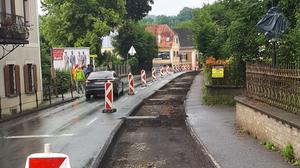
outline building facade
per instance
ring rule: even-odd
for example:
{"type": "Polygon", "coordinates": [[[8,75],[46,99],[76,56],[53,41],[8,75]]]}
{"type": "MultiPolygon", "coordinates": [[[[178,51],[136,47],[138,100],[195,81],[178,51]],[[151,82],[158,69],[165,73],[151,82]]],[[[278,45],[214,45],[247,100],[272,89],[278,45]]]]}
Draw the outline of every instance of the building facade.
{"type": "Polygon", "coordinates": [[[188,29],[174,29],[174,30],[178,35],[180,43],[179,58],[180,56],[180,63],[183,64],[191,65],[193,70],[195,70],[198,68],[199,58],[199,53],[197,50],[194,46],[192,40],[192,31],[188,29]]]}
{"type": "Polygon", "coordinates": [[[186,65],[190,66],[193,70],[197,69],[199,60],[199,53],[195,48],[193,45],[192,40],[192,33],[190,30],[186,29],[173,29],[171,28],[167,25],[148,25],[147,27],[146,25],[146,30],[151,33],[156,37],[159,50],[158,56],[157,57],[153,59],[153,65],[155,66],[166,65],[186,65]]]}
{"type": "Polygon", "coordinates": [[[153,64],[154,66],[165,65],[170,65],[179,64],[179,50],[180,46],[179,39],[177,33],[172,30],[168,25],[162,24],[164,25],[147,25],[145,30],[151,33],[156,37],[158,48],[158,55],[157,57],[153,59],[153,64]]]}
{"type": "Polygon", "coordinates": [[[42,87],[41,64],[39,36],[38,13],[37,0],[0,0],[0,43],[1,47],[0,54],[0,95],[1,99],[0,103],[1,111],[1,117],[5,117],[15,113],[19,113],[20,111],[35,107],[42,101],[42,87]]]}

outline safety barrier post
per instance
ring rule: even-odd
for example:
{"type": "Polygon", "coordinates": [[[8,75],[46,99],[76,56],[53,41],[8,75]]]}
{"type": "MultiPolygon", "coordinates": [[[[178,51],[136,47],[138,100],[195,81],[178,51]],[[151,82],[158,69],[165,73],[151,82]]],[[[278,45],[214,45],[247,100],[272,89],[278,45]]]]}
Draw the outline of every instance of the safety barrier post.
{"type": "Polygon", "coordinates": [[[164,67],[160,66],[160,76],[162,79],[164,75],[163,72],[163,68],[164,67]]]}
{"type": "Polygon", "coordinates": [[[64,92],[63,83],[61,83],[61,91],[62,97],[62,101],[64,101],[64,92]]]}
{"type": "Polygon", "coordinates": [[[1,95],[0,98],[0,121],[2,118],[2,106],[1,95]]]}
{"type": "Polygon", "coordinates": [[[72,84],[72,80],[70,80],[70,87],[71,97],[74,98],[73,93],[73,89],[72,86],[73,88],[72,84]]]}
{"type": "Polygon", "coordinates": [[[108,80],[105,84],[105,110],[104,108],[103,113],[112,113],[118,111],[114,108],[113,107],[113,83],[112,83],[109,81],[108,80]]]}
{"type": "Polygon", "coordinates": [[[134,89],[134,78],[132,74],[130,72],[128,75],[129,90],[128,94],[130,95],[134,95],[135,94],[134,89]]]}
{"type": "Polygon", "coordinates": [[[142,87],[146,87],[146,74],[145,70],[142,69],[141,72],[141,85],[142,87]]]}
{"type": "Polygon", "coordinates": [[[71,168],[69,156],[65,154],[59,153],[51,153],[50,148],[50,144],[45,144],[44,147],[44,153],[37,153],[29,155],[26,160],[25,168],[71,168]]]}
{"type": "Polygon", "coordinates": [[[36,101],[36,107],[38,110],[39,106],[38,101],[37,89],[36,88],[34,89],[36,101]]]}
{"type": "Polygon", "coordinates": [[[152,77],[153,81],[156,81],[157,79],[156,70],[153,66],[152,71],[152,77]]]}
{"type": "Polygon", "coordinates": [[[22,109],[22,101],[21,92],[19,92],[19,100],[20,112],[24,111],[22,109]]]}
{"type": "Polygon", "coordinates": [[[51,89],[49,84],[48,86],[48,90],[49,98],[50,106],[52,104],[51,99],[51,89]]]}
{"type": "Polygon", "coordinates": [[[166,73],[169,74],[170,72],[170,68],[168,64],[166,67],[166,73]]]}

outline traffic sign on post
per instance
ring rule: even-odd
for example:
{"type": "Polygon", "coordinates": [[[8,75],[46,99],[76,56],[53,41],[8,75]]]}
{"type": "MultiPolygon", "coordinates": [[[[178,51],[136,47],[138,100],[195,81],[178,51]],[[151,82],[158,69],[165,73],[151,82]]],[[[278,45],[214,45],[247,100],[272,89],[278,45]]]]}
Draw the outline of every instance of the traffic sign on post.
{"type": "Polygon", "coordinates": [[[136,51],[134,47],[132,45],[128,53],[129,54],[132,56],[136,54],[136,51]]]}

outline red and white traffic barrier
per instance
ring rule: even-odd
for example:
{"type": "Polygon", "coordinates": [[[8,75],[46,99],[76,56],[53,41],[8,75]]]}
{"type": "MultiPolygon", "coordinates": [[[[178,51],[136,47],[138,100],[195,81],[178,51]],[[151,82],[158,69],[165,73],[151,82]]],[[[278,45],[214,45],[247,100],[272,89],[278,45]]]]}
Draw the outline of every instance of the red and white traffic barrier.
{"type": "Polygon", "coordinates": [[[105,110],[104,108],[103,113],[109,113],[116,112],[116,109],[113,108],[113,83],[109,81],[108,80],[105,84],[105,110]]]}
{"type": "Polygon", "coordinates": [[[27,157],[26,162],[25,168],[71,168],[70,164],[70,160],[68,156],[64,154],[60,153],[50,153],[50,144],[45,144],[45,153],[38,153],[32,154],[27,157]]]}
{"type": "Polygon", "coordinates": [[[200,62],[196,61],[196,71],[200,70],[199,69],[199,63],[200,62]]]}
{"type": "Polygon", "coordinates": [[[153,67],[152,70],[152,77],[153,81],[156,81],[157,79],[156,69],[153,67]]]}
{"type": "Polygon", "coordinates": [[[168,64],[166,67],[166,73],[169,74],[170,72],[170,68],[168,64]]]}
{"type": "Polygon", "coordinates": [[[128,81],[129,85],[129,90],[128,94],[130,95],[134,95],[135,94],[134,87],[134,78],[132,74],[130,72],[128,75],[128,79],[129,83],[128,81]]]}
{"type": "Polygon", "coordinates": [[[145,70],[142,69],[141,72],[141,85],[142,87],[146,87],[146,74],[145,70]]]}
{"type": "Polygon", "coordinates": [[[160,77],[163,78],[164,77],[163,66],[160,66],[160,77]]]}

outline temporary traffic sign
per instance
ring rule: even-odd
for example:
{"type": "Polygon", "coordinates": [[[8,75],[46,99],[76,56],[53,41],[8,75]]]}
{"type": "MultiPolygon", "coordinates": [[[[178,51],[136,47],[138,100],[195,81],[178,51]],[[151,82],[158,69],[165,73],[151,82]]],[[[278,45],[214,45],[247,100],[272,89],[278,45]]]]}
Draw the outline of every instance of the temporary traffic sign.
{"type": "Polygon", "coordinates": [[[35,153],[37,154],[33,154],[27,157],[25,168],[71,168],[69,158],[67,155],[58,153],[35,153]]]}
{"type": "Polygon", "coordinates": [[[132,56],[136,54],[136,53],[135,49],[132,45],[128,53],[132,56]]]}

